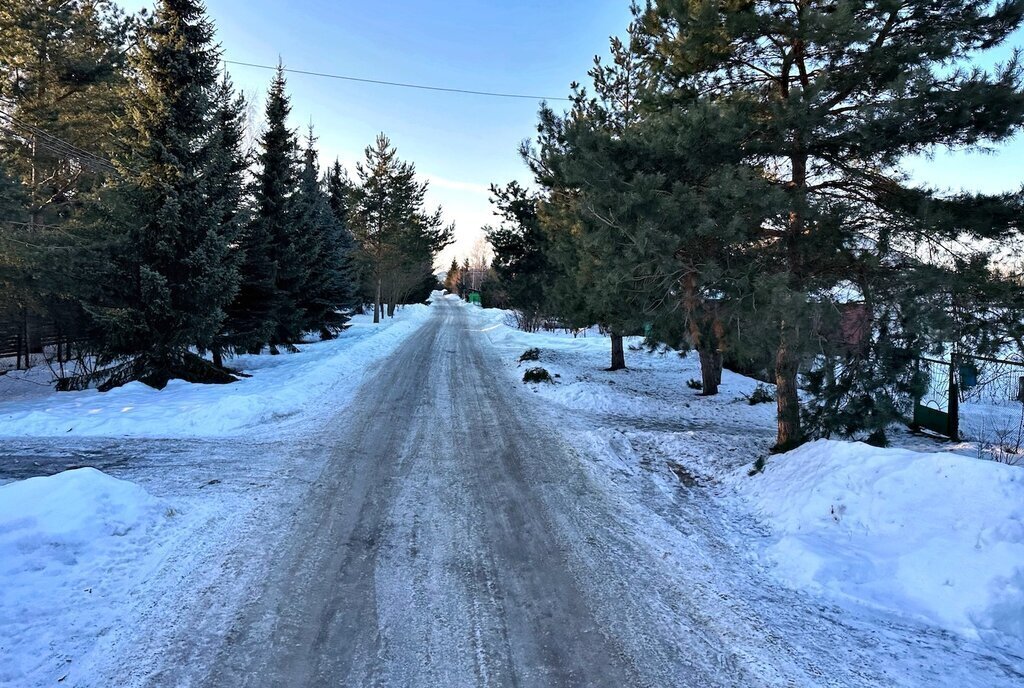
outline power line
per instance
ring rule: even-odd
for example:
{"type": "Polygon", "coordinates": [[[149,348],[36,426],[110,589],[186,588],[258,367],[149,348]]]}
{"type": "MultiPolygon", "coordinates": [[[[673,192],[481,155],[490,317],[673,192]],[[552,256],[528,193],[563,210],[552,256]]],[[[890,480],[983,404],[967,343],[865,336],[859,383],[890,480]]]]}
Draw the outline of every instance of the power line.
{"type": "MultiPolygon", "coordinates": [[[[422,90],[473,95],[479,96],[518,99],[560,101],[570,101],[570,98],[483,91],[416,84],[355,77],[349,76],[287,68],[281,68],[285,72],[348,81],[422,90]]],[[[276,71],[279,67],[225,59],[224,63],[236,65],[276,71]]]]}
{"type": "Polygon", "coordinates": [[[9,113],[0,110],[0,125],[4,125],[8,131],[15,133],[16,129],[21,129],[36,137],[39,144],[59,156],[72,157],[90,166],[104,171],[117,172],[116,167],[108,160],[84,150],[60,138],[22,120],[9,113]]]}

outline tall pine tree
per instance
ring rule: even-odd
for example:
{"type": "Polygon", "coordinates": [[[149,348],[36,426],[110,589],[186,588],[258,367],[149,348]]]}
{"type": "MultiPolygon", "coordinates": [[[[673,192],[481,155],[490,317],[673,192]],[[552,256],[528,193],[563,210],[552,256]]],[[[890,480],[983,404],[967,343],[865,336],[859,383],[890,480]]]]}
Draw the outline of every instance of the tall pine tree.
{"type": "MultiPolygon", "coordinates": [[[[659,80],[661,107],[688,107],[696,95],[722,112],[721,125],[740,133],[743,162],[763,175],[778,202],[751,229],[746,264],[758,266],[749,291],[760,303],[761,336],[773,339],[778,415],[777,448],[784,449],[804,440],[798,384],[800,371],[812,368],[823,332],[813,325],[824,311],[837,310],[844,284],[857,284],[858,297],[871,310],[870,286],[892,279],[906,262],[929,263],[928,247],[979,246],[973,239],[997,239],[1012,228],[997,199],[983,199],[989,213],[974,212],[981,200],[975,197],[944,198],[932,190],[910,186],[898,168],[903,157],[946,147],[969,149],[1004,140],[1018,131],[1024,118],[1021,70],[1016,57],[988,72],[969,64],[982,51],[1003,44],[1024,18],[1024,1],[932,0],[837,2],[830,0],[723,2],[716,0],[658,0],[643,18],[655,46],[651,68],[659,80]]],[[[889,335],[876,329],[873,337],[889,335]]]]}

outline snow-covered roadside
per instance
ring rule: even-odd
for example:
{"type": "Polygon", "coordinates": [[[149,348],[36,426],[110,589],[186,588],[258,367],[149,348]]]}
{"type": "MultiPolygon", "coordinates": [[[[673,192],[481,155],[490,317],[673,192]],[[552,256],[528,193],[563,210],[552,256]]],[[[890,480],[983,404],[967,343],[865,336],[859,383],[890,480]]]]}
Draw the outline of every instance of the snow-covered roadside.
{"type": "MultiPolygon", "coordinates": [[[[822,442],[770,459],[764,475],[747,475],[754,458],[766,455],[774,434],[773,404],[750,405],[747,400],[757,382],[726,372],[719,397],[700,398],[684,383],[700,376],[696,357],[629,349],[626,353],[628,372],[607,372],[609,341],[593,332],[583,339],[560,333],[528,334],[509,327],[502,311],[473,308],[473,317],[519,379],[526,368],[539,364],[558,377],[555,384],[520,385],[521,389],[541,398],[560,426],[573,428],[570,439],[590,456],[613,489],[671,508],[693,509],[692,503],[659,493],[700,485],[739,522],[749,519],[755,526],[730,533],[738,551],[748,551],[754,567],[763,567],[786,585],[826,598],[867,619],[873,609],[1008,649],[1024,672],[1024,473],[1020,469],[943,452],[921,440],[912,441],[923,453],[902,449],[880,450],[856,443],[822,442]],[[534,346],[541,350],[539,363],[518,363],[518,355],[534,346]]],[[[662,529],[664,519],[653,517],[648,520],[662,529]]]]}
{"type": "Polygon", "coordinates": [[[272,423],[277,431],[281,421],[324,411],[317,401],[328,396],[333,401],[350,393],[360,383],[363,368],[390,352],[428,317],[428,305],[414,305],[401,308],[395,317],[374,326],[371,315],[355,315],[349,328],[334,340],[299,346],[299,354],[245,355],[232,359],[228,364],[252,376],[228,385],[196,385],[174,380],[159,392],[137,381],[103,394],[93,390],[56,394],[35,377],[50,374],[45,368],[37,368],[34,375],[8,373],[0,379],[0,437],[96,436],[107,437],[121,436],[157,438],[210,437],[251,433],[272,423]],[[5,391],[18,399],[5,401],[5,391]]]}
{"type": "Polygon", "coordinates": [[[793,584],[924,617],[943,627],[976,637],[994,634],[1016,638],[1024,649],[1024,469],[947,453],[923,453],[899,449],[881,449],[858,443],[820,440],[768,462],[764,475],[751,480],[744,490],[768,520],[778,538],[767,551],[776,573],[793,584]]]}
{"type": "Polygon", "coordinates": [[[274,546],[324,465],[323,424],[350,403],[362,380],[430,317],[427,305],[402,308],[395,319],[373,326],[369,316],[359,316],[338,340],[303,346],[301,353],[239,358],[234,363],[254,376],[228,386],[173,385],[162,391],[136,387],[110,393],[48,394],[35,400],[0,404],[0,626],[0,686],[16,688],[57,684],[65,686],[145,685],[157,654],[167,652],[175,619],[189,619],[197,644],[205,634],[219,634],[234,601],[255,593],[261,575],[256,554],[274,546]],[[102,466],[104,473],[93,469],[63,470],[80,464],[102,466]],[[26,467],[42,477],[23,479],[26,467]]]}
{"type": "Polygon", "coordinates": [[[166,544],[164,530],[173,526],[174,510],[133,483],[113,478],[93,468],[81,468],[46,477],[32,478],[0,486],[0,652],[0,685],[25,685],[29,677],[45,673],[53,680],[63,682],[71,671],[76,643],[68,628],[87,636],[89,628],[106,628],[114,624],[119,598],[146,581],[166,544]]]}

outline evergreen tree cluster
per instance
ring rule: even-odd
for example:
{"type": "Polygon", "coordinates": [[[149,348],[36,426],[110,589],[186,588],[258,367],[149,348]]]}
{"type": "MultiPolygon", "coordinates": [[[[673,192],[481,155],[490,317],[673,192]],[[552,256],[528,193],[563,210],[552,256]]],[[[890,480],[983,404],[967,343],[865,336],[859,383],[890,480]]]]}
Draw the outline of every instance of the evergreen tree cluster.
{"type": "Polygon", "coordinates": [[[339,162],[322,171],[312,127],[303,141],[289,125],[290,106],[283,70],[279,69],[268,91],[262,129],[254,150],[247,150],[248,105],[224,73],[214,29],[200,0],[160,0],[153,12],[129,17],[108,0],[13,0],[0,7],[0,224],[0,323],[19,322],[33,316],[55,324],[74,344],[80,374],[61,383],[66,389],[93,385],[105,390],[137,379],[160,389],[173,377],[199,382],[229,382],[235,379],[224,358],[242,352],[291,350],[311,332],[328,339],[344,327],[372,284],[388,310],[433,288],[432,261],[452,235],[439,216],[422,210],[426,185],[415,181],[413,165],[400,162],[385,136],[369,149],[357,183],[350,180],[339,162]]]}
{"type": "MultiPolygon", "coordinates": [[[[1022,194],[951,194],[913,183],[901,167],[908,157],[944,149],[977,150],[1008,140],[1024,126],[1022,68],[1017,54],[986,70],[977,61],[1003,42],[1024,20],[1022,0],[795,1],[658,0],[635,8],[626,39],[612,39],[611,61],[596,60],[589,90],[575,84],[569,112],[541,108],[536,141],[522,148],[539,190],[530,194],[515,184],[493,191],[502,224],[489,230],[498,272],[513,306],[528,314],[547,314],[567,324],[601,323],[612,335],[647,333],[651,341],[697,349],[702,367],[703,394],[716,393],[723,364],[775,383],[779,450],[816,436],[860,437],[884,443],[886,427],[905,414],[923,382],[913,362],[923,353],[993,353],[1022,336],[1024,300],[1006,256],[1022,237],[1022,194]]],[[[612,368],[622,367],[620,338],[613,336],[612,368]]]]}

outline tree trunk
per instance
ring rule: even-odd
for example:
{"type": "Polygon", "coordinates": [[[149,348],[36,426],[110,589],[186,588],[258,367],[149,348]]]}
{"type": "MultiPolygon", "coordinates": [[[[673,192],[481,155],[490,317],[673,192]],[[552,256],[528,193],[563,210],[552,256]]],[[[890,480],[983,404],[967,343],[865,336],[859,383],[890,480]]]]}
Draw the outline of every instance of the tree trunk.
{"type": "Polygon", "coordinates": [[[611,365],[609,369],[611,371],[621,370],[626,368],[624,356],[623,338],[622,335],[611,333],[611,365]]]}
{"type": "Polygon", "coordinates": [[[702,387],[701,395],[706,396],[712,396],[718,394],[721,381],[723,362],[723,354],[717,350],[700,349],[698,353],[701,367],[702,387]]]}
{"type": "Polygon", "coordinates": [[[378,278],[376,293],[374,304],[374,312],[373,323],[376,324],[380,322],[381,310],[381,296],[382,288],[381,279],[378,278]]]}
{"type": "Polygon", "coordinates": [[[793,353],[785,331],[777,351],[775,367],[778,430],[775,451],[786,451],[799,445],[802,440],[800,421],[800,409],[798,391],[798,361],[793,353]]]}
{"type": "Polygon", "coordinates": [[[221,349],[219,346],[212,349],[212,361],[214,366],[222,370],[224,366],[223,361],[223,354],[221,349]]]}

